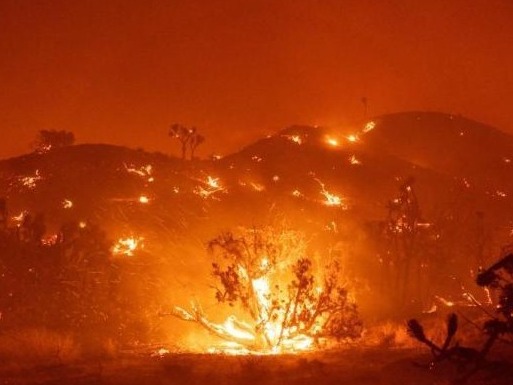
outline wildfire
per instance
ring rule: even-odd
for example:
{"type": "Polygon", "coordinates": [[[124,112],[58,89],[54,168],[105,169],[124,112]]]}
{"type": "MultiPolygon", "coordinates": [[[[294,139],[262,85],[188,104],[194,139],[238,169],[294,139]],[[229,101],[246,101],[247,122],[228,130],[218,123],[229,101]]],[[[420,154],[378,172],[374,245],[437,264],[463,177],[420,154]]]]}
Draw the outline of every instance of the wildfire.
{"type": "Polygon", "coordinates": [[[26,210],[21,212],[17,215],[12,217],[11,219],[15,222],[17,227],[20,227],[23,222],[23,221],[28,213],[26,210]]]}
{"type": "Polygon", "coordinates": [[[299,135],[285,135],[286,138],[292,142],[298,145],[302,145],[303,143],[303,138],[299,135]]]}
{"type": "Polygon", "coordinates": [[[254,190],[258,192],[261,192],[265,190],[265,186],[261,184],[255,182],[251,182],[249,183],[253,190],[254,190]]]}
{"type": "Polygon", "coordinates": [[[360,165],[361,163],[361,161],[357,159],[355,155],[352,155],[349,159],[350,164],[355,165],[360,165]]]}
{"type": "Polygon", "coordinates": [[[152,176],[153,170],[153,168],[151,164],[145,165],[138,168],[136,166],[132,165],[129,166],[125,164],[124,166],[127,172],[130,173],[135,174],[145,179],[150,183],[154,181],[154,177],[152,176]]]}
{"type": "Polygon", "coordinates": [[[150,199],[145,195],[141,195],[138,200],[141,204],[148,204],[150,201],[150,199]]]}
{"type": "Polygon", "coordinates": [[[71,209],[73,207],[73,203],[72,201],[68,199],[64,199],[62,202],[62,207],[65,209],[71,209]]]}
{"type": "Polygon", "coordinates": [[[136,250],[143,247],[143,243],[144,238],[140,237],[135,237],[131,237],[123,238],[119,238],[118,240],[112,248],[112,254],[118,256],[134,256],[136,250]]]}
{"type": "Polygon", "coordinates": [[[216,178],[209,176],[207,178],[207,185],[214,189],[219,189],[220,187],[219,178],[216,178]]]}
{"type": "Polygon", "coordinates": [[[326,188],[324,183],[318,179],[314,179],[320,184],[321,188],[321,192],[320,193],[325,197],[325,201],[323,203],[327,206],[336,207],[340,207],[344,209],[347,209],[347,205],[344,204],[342,197],[336,195],[329,192],[326,188]]]}
{"type": "Polygon", "coordinates": [[[358,135],[355,134],[351,134],[346,137],[346,138],[349,142],[354,143],[359,141],[360,140],[358,135]]]}
{"type": "MultiPolygon", "coordinates": [[[[213,263],[214,276],[220,278],[223,289],[217,289],[216,298],[221,302],[226,302],[233,306],[236,301],[241,304],[252,322],[242,321],[232,314],[221,324],[211,322],[197,303],[193,302],[191,311],[175,305],[170,314],[183,320],[197,323],[226,342],[220,352],[231,354],[244,354],[252,352],[268,354],[287,352],[297,352],[314,349],[316,342],[329,338],[331,331],[338,330],[331,336],[339,336],[347,332],[344,325],[348,318],[340,317],[341,313],[355,321],[356,311],[348,301],[347,293],[338,284],[338,264],[332,264],[327,269],[328,273],[323,278],[316,277],[310,260],[301,256],[306,250],[306,242],[294,232],[277,232],[271,229],[264,233],[253,229],[253,234],[246,234],[244,238],[234,238],[232,234],[224,234],[209,243],[209,248],[219,251],[228,265],[213,263]],[[285,286],[288,290],[279,290],[285,286]],[[297,258],[295,262],[289,260],[297,258]]],[[[213,347],[209,352],[218,352],[213,347]]],[[[355,336],[361,332],[356,330],[355,336]]]]}
{"type": "Polygon", "coordinates": [[[331,146],[334,147],[338,147],[339,145],[339,140],[333,137],[328,136],[326,139],[326,143],[331,146]]]}
{"type": "Polygon", "coordinates": [[[374,121],[370,121],[366,123],[363,129],[363,132],[366,133],[370,132],[371,131],[376,127],[376,123],[374,121]]]}
{"type": "Polygon", "coordinates": [[[218,192],[227,191],[221,184],[219,179],[208,175],[206,181],[203,182],[206,187],[200,186],[196,187],[193,192],[198,195],[204,199],[206,199],[218,192]]]}
{"type": "Polygon", "coordinates": [[[299,198],[304,196],[300,191],[296,189],[296,191],[295,189],[292,193],[292,195],[295,197],[299,198]]]}
{"type": "Polygon", "coordinates": [[[35,189],[37,185],[37,181],[38,182],[44,178],[40,175],[40,172],[37,168],[34,175],[22,176],[19,177],[18,180],[21,185],[29,189],[35,189]]]}
{"type": "Polygon", "coordinates": [[[57,234],[54,234],[43,237],[41,240],[41,244],[44,246],[52,246],[56,244],[57,244],[58,239],[58,235],[57,234]]]}

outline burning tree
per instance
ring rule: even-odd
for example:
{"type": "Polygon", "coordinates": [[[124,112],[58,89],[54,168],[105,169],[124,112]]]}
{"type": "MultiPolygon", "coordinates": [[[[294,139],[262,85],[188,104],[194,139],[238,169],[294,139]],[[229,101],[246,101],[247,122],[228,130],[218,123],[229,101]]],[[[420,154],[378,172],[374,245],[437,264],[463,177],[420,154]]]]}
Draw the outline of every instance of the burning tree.
{"type": "Polygon", "coordinates": [[[215,259],[212,265],[213,275],[220,285],[216,290],[216,299],[221,303],[226,303],[233,307],[238,306],[245,315],[244,321],[231,316],[222,324],[217,324],[210,321],[199,306],[194,303],[190,311],[176,306],[171,314],[184,320],[196,322],[217,336],[252,351],[292,351],[308,349],[323,339],[354,339],[360,336],[362,328],[355,303],[350,297],[345,285],[341,281],[341,268],[337,261],[333,261],[317,272],[311,259],[306,256],[306,243],[302,234],[292,231],[277,231],[271,227],[262,229],[242,229],[239,235],[229,232],[223,233],[209,242],[208,249],[215,259]]]}

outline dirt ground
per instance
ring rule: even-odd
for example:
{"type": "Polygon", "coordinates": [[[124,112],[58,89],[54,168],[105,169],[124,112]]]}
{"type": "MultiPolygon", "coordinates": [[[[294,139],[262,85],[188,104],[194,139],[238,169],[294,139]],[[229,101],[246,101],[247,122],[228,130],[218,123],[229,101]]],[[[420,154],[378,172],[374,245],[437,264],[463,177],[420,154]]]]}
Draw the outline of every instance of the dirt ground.
{"type": "MultiPolygon", "coordinates": [[[[431,357],[422,350],[363,348],[352,348],[347,350],[297,355],[261,356],[240,356],[181,354],[173,353],[160,356],[154,356],[134,354],[121,356],[115,359],[67,365],[36,366],[26,367],[5,364],[0,367],[0,384],[75,384],[79,385],[94,384],[110,385],[127,384],[133,385],[226,384],[270,384],[274,385],[291,384],[313,385],[330,384],[372,385],[380,384],[387,385],[453,385],[460,375],[455,365],[451,363],[443,363],[430,370],[425,367],[431,357]]],[[[493,385],[513,385],[513,347],[508,347],[494,353],[487,367],[471,378],[466,384],[493,385]]]]}

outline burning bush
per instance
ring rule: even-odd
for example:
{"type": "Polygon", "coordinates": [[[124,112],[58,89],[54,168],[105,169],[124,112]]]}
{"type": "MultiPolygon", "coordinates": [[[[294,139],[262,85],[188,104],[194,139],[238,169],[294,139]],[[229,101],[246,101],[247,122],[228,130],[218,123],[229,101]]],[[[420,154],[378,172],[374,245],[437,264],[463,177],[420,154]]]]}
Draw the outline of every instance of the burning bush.
{"type": "Polygon", "coordinates": [[[350,297],[341,277],[341,267],[337,261],[330,261],[320,269],[307,254],[306,242],[302,234],[288,230],[278,231],[273,228],[258,229],[242,229],[236,233],[230,232],[223,233],[208,243],[208,249],[214,260],[212,267],[213,276],[220,286],[216,288],[216,300],[241,310],[244,316],[239,319],[232,315],[222,324],[216,324],[210,321],[197,304],[193,304],[191,311],[178,307],[174,308],[172,314],[184,320],[196,322],[214,334],[238,347],[254,351],[269,351],[273,352],[307,350],[327,340],[354,339],[360,337],[362,326],[355,303],[350,297]]]}

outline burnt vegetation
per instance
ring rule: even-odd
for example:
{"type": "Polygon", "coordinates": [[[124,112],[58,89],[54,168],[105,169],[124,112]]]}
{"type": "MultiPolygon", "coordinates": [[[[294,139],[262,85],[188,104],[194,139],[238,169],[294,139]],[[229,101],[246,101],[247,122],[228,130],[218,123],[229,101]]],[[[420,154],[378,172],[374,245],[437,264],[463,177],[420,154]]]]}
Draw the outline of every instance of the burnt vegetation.
{"type": "MultiPolygon", "coordinates": [[[[151,340],[151,331],[140,310],[143,301],[148,309],[153,306],[147,289],[142,285],[136,285],[136,280],[147,282],[153,276],[150,269],[144,271],[144,275],[136,279],[135,273],[142,269],[129,261],[112,258],[112,242],[100,227],[91,223],[68,222],[62,225],[57,233],[51,237],[46,236],[46,226],[43,214],[24,213],[16,225],[11,225],[4,220],[0,229],[0,268],[2,272],[0,300],[2,335],[9,335],[21,330],[49,330],[58,335],[70,335],[83,354],[101,354],[108,342],[120,347],[151,340]]],[[[2,218],[7,218],[6,201],[1,200],[2,218]]]]}
{"type": "Polygon", "coordinates": [[[450,314],[447,320],[447,328],[445,340],[442,345],[438,345],[426,336],[422,325],[415,319],[408,320],[408,331],[411,336],[430,348],[434,358],[430,365],[432,367],[442,361],[447,360],[455,362],[462,373],[458,381],[464,382],[479,370],[487,368],[487,357],[494,344],[498,341],[513,344],[513,254],[509,254],[478,274],[477,279],[477,284],[482,287],[487,288],[493,291],[497,301],[497,305],[494,314],[483,309],[488,318],[481,326],[482,333],[487,337],[481,348],[465,347],[454,341],[458,326],[458,316],[454,313],[450,314]]]}

